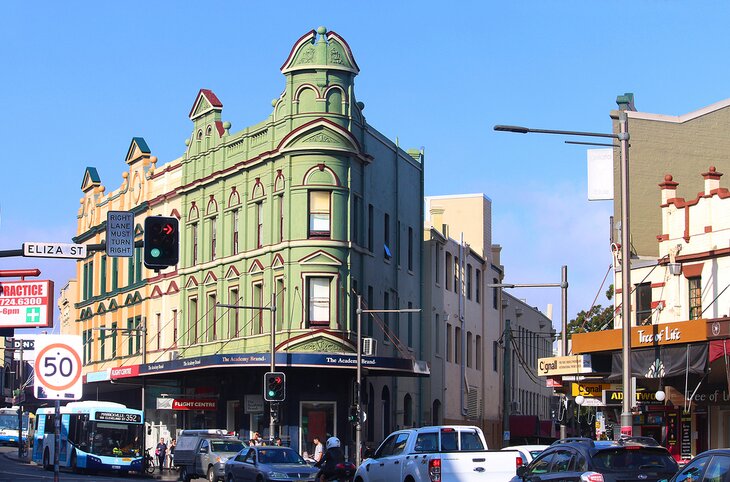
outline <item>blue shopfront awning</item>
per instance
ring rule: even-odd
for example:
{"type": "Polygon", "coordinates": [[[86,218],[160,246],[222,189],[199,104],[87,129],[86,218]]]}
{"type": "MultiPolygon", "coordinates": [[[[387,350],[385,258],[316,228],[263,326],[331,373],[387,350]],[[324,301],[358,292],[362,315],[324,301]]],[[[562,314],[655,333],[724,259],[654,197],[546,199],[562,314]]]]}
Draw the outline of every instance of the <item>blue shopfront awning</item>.
{"type": "MultiPolygon", "coordinates": [[[[135,365],[125,365],[100,372],[91,373],[86,376],[87,382],[126,378],[216,368],[251,367],[270,367],[270,357],[268,353],[262,354],[217,354],[135,365]]],[[[327,368],[338,369],[347,368],[355,370],[357,366],[357,356],[352,354],[287,352],[276,354],[276,368],[327,368]]],[[[431,371],[425,362],[411,359],[390,357],[361,357],[362,367],[374,375],[429,376],[431,371]]]]}

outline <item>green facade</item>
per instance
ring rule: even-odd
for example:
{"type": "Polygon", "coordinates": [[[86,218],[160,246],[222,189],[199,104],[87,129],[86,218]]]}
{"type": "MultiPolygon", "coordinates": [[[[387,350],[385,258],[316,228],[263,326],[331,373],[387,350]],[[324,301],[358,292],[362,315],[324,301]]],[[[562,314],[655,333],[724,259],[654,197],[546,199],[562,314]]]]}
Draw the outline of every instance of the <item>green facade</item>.
{"type": "MultiPolygon", "coordinates": [[[[270,307],[275,292],[277,351],[306,351],[330,353],[355,352],[354,293],[360,293],[371,308],[421,307],[421,228],[423,224],[423,157],[421,152],[405,152],[366,123],[363,114],[364,105],[355,100],[354,79],[359,69],[345,40],[321,27],[299,38],[281,69],[285,79],[285,90],[272,103],[273,111],[265,121],[234,133],[222,118],[222,104],[210,90],[200,90],[189,115],[194,125],[183,160],[180,279],[182,319],[178,344],[182,358],[218,353],[265,353],[269,351],[270,313],[249,308],[239,309],[215,308],[215,303],[270,307]]],[[[418,354],[419,316],[387,315],[393,333],[386,337],[377,322],[368,334],[379,340],[381,356],[400,356],[390,341],[394,336],[418,354]]]]}

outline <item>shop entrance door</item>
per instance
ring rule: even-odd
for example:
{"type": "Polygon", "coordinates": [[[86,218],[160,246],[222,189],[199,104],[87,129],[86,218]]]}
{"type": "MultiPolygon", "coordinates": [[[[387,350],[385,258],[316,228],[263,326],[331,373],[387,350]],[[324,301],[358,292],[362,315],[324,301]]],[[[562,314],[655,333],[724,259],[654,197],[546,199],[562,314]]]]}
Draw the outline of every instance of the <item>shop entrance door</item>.
{"type": "Polygon", "coordinates": [[[300,453],[306,451],[313,455],[313,441],[314,437],[318,437],[324,446],[328,437],[337,434],[336,419],[336,402],[320,402],[302,401],[300,404],[300,414],[299,419],[301,428],[299,441],[300,453]]]}

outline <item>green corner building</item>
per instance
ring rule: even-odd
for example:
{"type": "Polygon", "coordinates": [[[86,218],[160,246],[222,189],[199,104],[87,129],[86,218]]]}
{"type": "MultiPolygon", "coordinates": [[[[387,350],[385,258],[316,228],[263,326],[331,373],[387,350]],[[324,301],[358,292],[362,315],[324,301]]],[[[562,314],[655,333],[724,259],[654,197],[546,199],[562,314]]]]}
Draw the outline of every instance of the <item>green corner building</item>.
{"type": "MultiPolygon", "coordinates": [[[[423,152],[403,150],[365,122],[363,103],[356,100],[354,78],[360,72],[348,45],[339,35],[322,27],[299,38],[280,70],[286,79],[283,93],[272,102],[272,114],[262,122],[234,133],[222,116],[223,104],[211,90],[201,89],[189,113],[193,128],[182,159],[181,204],[181,258],[177,273],[180,285],[180,322],[168,360],[139,368],[149,379],[174,379],[181,394],[218,399],[217,410],[178,417],[177,428],[225,428],[246,434],[256,431],[269,435],[269,410],[262,397],[263,375],[270,369],[271,321],[274,316],[276,369],[287,374],[286,400],[279,408],[276,435],[299,451],[310,450],[312,437],[336,434],[348,443],[356,438],[348,417],[354,399],[357,353],[357,295],[362,295],[364,309],[391,310],[421,307],[423,199],[423,152]]],[[[394,427],[416,425],[429,420],[430,400],[420,400],[419,376],[428,372],[420,361],[420,313],[387,313],[363,315],[362,334],[369,350],[363,358],[363,407],[368,417],[363,426],[363,443],[381,441],[394,427]]]]}

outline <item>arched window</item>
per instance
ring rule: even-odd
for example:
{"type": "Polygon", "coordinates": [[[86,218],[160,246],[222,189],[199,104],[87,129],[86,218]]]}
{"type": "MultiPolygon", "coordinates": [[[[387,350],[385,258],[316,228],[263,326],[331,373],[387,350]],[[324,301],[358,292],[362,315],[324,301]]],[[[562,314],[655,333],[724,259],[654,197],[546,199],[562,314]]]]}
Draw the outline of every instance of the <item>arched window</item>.
{"type": "Polygon", "coordinates": [[[391,410],[390,395],[388,387],[384,385],[381,395],[382,419],[382,437],[380,438],[385,438],[391,431],[391,410]]]}
{"type": "Polygon", "coordinates": [[[441,402],[437,399],[433,401],[432,408],[432,424],[435,425],[440,425],[441,423],[441,402]]]}
{"type": "Polygon", "coordinates": [[[405,427],[413,427],[413,418],[412,399],[410,394],[406,394],[404,398],[404,418],[403,422],[405,427]]]}

